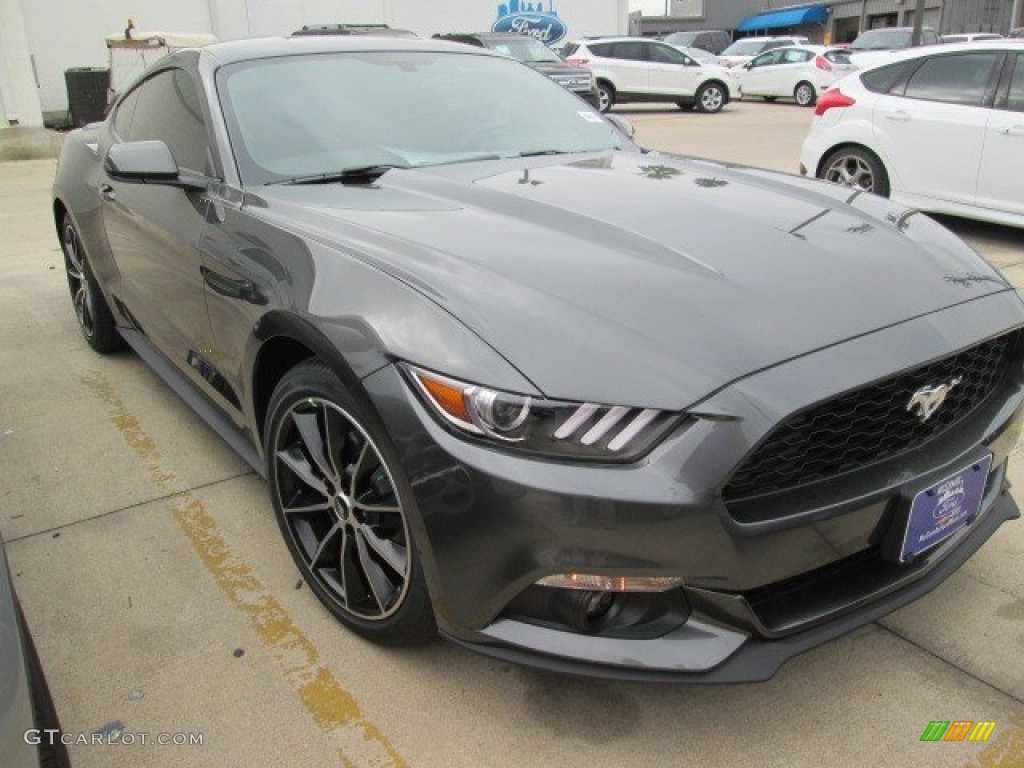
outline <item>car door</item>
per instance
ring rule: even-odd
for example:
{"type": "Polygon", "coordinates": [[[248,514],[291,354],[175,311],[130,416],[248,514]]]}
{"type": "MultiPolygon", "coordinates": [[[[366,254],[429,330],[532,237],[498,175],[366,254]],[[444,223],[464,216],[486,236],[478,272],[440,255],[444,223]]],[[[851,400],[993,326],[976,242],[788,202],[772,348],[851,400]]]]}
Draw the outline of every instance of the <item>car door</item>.
{"type": "Polygon", "coordinates": [[[875,138],[883,152],[893,187],[912,194],[965,204],[974,204],[978,173],[990,110],[984,103],[991,99],[1003,54],[999,50],[938,55],[929,57],[915,69],[904,85],[898,85],[875,103],[872,119],[875,138]]]}
{"type": "Polygon", "coordinates": [[[616,80],[615,87],[620,93],[635,94],[646,94],[650,92],[649,79],[650,64],[648,60],[646,49],[647,42],[639,40],[618,41],[611,45],[611,59],[608,63],[613,69],[616,80]]]}
{"type": "Polygon", "coordinates": [[[977,205],[1024,215],[1024,53],[1019,53],[1010,57],[994,109],[989,114],[978,178],[977,205]]]}
{"type": "Polygon", "coordinates": [[[792,96],[798,83],[806,80],[814,83],[816,79],[806,71],[809,64],[815,56],[815,52],[796,48],[780,49],[782,54],[779,64],[773,68],[771,83],[772,94],[778,96],[792,96]]]}
{"type": "Polygon", "coordinates": [[[742,68],[741,82],[742,90],[745,95],[776,95],[773,89],[773,82],[775,78],[775,70],[779,67],[783,49],[776,49],[758,55],[742,68]]]}
{"type": "MultiPolygon", "coordinates": [[[[198,241],[208,208],[208,196],[201,190],[185,190],[168,185],[133,183],[115,180],[105,174],[100,189],[105,231],[120,276],[113,294],[127,310],[140,331],[175,364],[196,380],[190,361],[197,351],[209,348],[212,342],[204,297],[198,241]]],[[[205,175],[208,167],[208,138],[196,86],[190,74],[177,67],[161,70],[143,82],[119,106],[112,130],[111,141],[159,140],[166,143],[179,166],[205,175]]]]}
{"type": "Polygon", "coordinates": [[[690,97],[694,95],[704,73],[698,62],[680,51],[667,44],[652,42],[647,44],[650,58],[650,72],[649,87],[652,94],[690,97]]]}

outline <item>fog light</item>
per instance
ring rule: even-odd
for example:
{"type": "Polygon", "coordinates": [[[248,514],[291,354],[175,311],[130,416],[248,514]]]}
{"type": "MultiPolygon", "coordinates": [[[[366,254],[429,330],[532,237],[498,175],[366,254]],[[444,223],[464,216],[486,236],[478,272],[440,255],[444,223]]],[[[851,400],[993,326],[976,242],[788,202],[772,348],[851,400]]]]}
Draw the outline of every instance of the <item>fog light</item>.
{"type": "Polygon", "coordinates": [[[579,590],[593,591],[602,593],[617,592],[661,592],[681,586],[684,582],[683,578],[672,577],[605,576],[590,574],[567,573],[548,576],[537,581],[536,585],[540,586],[579,590]]]}
{"type": "Polygon", "coordinates": [[[586,600],[585,605],[586,618],[591,621],[598,620],[607,614],[613,605],[615,594],[610,592],[594,592],[589,594],[586,600]]]}
{"type": "Polygon", "coordinates": [[[613,614],[617,595],[611,592],[600,592],[569,590],[559,590],[552,593],[549,605],[552,614],[561,623],[580,633],[591,634],[598,632],[603,625],[613,614]]]}

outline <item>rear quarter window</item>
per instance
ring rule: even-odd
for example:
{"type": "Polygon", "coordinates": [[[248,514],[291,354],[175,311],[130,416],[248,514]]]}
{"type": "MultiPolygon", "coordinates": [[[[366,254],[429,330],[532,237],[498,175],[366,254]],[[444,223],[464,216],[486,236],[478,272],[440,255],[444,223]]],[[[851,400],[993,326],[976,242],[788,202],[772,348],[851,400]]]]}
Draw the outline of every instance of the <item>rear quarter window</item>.
{"type": "Polygon", "coordinates": [[[612,53],[612,44],[608,43],[604,43],[600,44],[593,44],[589,46],[589,49],[593,55],[601,57],[611,57],[612,53]]]}
{"type": "Polygon", "coordinates": [[[900,62],[900,63],[884,66],[861,74],[860,79],[865,88],[875,93],[888,93],[911,66],[911,62],[900,62]]]}

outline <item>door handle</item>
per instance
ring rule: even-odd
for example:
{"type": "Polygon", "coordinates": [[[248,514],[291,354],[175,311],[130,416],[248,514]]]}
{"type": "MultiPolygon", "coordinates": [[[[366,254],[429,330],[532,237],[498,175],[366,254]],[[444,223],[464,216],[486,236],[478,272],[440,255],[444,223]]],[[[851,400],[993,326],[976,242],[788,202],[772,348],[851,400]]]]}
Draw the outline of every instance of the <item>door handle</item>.
{"type": "Polygon", "coordinates": [[[241,300],[258,305],[264,305],[268,303],[267,299],[253,282],[246,279],[235,279],[214,271],[203,265],[200,269],[201,274],[207,286],[216,293],[227,297],[241,300]]]}
{"type": "Polygon", "coordinates": [[[1006,128],[1001,131],[1002,134],[1010,136],[1015,136],[1024,137],[1024,125],[1014,125],[1006,128]]]}
{"type": "Polygon", "coordinates": [[[888,112],[884,114],[885,119],[896,122],[907,122],[911,120],[910,114],[902,110],[898,110],[893,112],[888,112]]]}
{"type": "Polygon", "coordinates": [[[116,198],[116,194],[114,189],[111,185],[107,184],[102,184],[99,189],[101,197],[105,200],[113,202],[116,198]]]}

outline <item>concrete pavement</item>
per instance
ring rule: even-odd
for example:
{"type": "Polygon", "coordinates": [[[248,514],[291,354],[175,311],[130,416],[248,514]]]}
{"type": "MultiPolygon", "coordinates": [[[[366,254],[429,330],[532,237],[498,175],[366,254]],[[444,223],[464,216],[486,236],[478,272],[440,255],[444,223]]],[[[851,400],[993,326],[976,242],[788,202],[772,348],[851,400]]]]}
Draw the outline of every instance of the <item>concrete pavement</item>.
{"type": "MultiPolygon", "coordinates": [[[[959,572],[924,600],[788,663],[772,681],[759,685],[698,687],[627,684],[555,676],[477,656],[441,641],[407,652],[376,648],[345,632],[300,582],[282,542],[262,483],[132,354],[98,357],[87,348],[75,325],[49,210],[52,160],[0,164],[0,334],[0,524],[19,593],[67,733],[123,730],[123,744],[70,746],[75,766],[355,765],[360,766],[646,766],[660,764],[706,766],[1024,766],[1024,571],[1024,522],[1010,522],[959,572]],[[930,720],[994,720],[999,722],[988,744],[919,742],[930,720]],[[141,734],[202,734],[202,745],[141,745],[141,734]]],[[[640,142],[648,146],[792,171],[810,112],[791,105],[739,104],[710,117],[661,107],[618,110],[636,122],[640,142]]],[[[1019,231],[953,220],[948,222],[1024,287],[1024,248],[1019,231]]],[[[1024,488],[1024,463],[1018,449],[1010,468],[1016,488],[1024,488]]]]}

